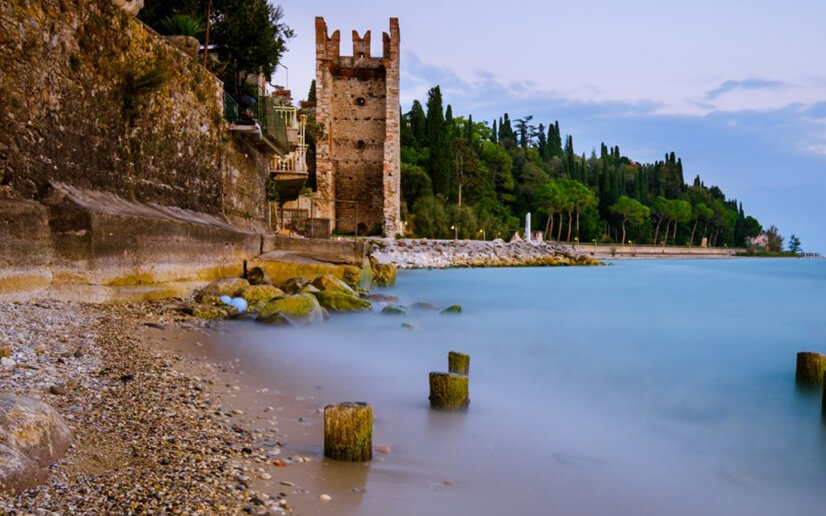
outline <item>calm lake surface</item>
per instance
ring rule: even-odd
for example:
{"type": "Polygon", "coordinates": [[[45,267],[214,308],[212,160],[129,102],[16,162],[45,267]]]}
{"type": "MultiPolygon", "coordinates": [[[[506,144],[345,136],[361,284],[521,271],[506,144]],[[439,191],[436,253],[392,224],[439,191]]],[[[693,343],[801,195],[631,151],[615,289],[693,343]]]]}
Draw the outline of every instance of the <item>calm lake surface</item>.
{"type": "Polygon", "coordinates": [[[391,446],[389,455],[378,453],[370,467],[317,460],[309,465],[308,481],[333,496],[333,501],[302,513],[385,515],[455,514],[676,515],[821,515],[826,513],[826,427],[821,419],[821,393],[797,389],[794,381],[795,353],[806,350],[826,352],[826,260],[621,261],[607,267],[488,269],[401,272],[396,286],[383,291],[400,297],[405,305],[422,300],[445,306],[459,302],[465,311],[456,317],[415,310],[405,317],[370,314],[336,315],[322,327],[286,330],[236,322],[226,326],[224,354],[231,353],[256,383],[300,399],[302,423],[284,423],[286,445],[317,457],[321,452],[321,416],[316,410],[327,403],[352,400],[370,401],[375,413],[374,444],[391,446]],[[429,410],[427,372],[446,371],[449,349],[471,354],[470,410],[456,414],[429,410]],[[400,327],[403,320],[420,326],[415,332],[400,327]]]}

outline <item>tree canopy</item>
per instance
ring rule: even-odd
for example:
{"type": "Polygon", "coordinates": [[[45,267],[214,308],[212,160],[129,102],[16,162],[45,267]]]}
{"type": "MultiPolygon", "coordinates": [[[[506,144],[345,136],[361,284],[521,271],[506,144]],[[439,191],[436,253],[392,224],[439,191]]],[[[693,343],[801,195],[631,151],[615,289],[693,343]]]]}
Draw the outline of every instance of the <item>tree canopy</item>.
{"type": "Polygon", "coordinates": [[[619,147],[602,144],[588,153],[578,154],[573,135],[563,133],[559,121],[538,123],[532,114],[514,118],[507,113],[489,122],[480,122],[471,115],[461,115],[446,104],[437,85],[429,91],[425,105],[415,100],[410,111],[402,114],[401,132],[403,173],[402,196],[406,206],[405,216],[416,234],[422,236],[451,236],[452,206],[463,208],[462,225],[476,224],[466,232],[474,235],[483,231],[488,237],[507,236],[518,229],[527,212],[534,212],[535,229],[544,228],[546,237],[567,240],[611,242],[632,241],[645,244],[698,245],[704,241],[711,246],[742,246],[763,230],[758,220],[745,213],[740,202],[726,197],[718,186],[706,186],[697,174],[690,185],[684,181],[686,166],[675,152],[663,153],[663,159],[652,163],[641,163],[623,155],[619,147]],[[441,205],[444,215],[423,213],[441,205]]]}

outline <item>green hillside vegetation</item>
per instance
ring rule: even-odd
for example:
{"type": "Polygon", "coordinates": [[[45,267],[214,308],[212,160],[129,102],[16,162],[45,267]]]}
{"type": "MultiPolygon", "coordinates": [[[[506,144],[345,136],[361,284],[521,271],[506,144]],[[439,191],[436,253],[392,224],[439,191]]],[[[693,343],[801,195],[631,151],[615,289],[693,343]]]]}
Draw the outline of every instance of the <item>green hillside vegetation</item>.
{"type": "Polygon", "coordinates": [[[449,104],[444,108],[440,87],[429,90],[426,106],[415,100],[410,111],[401,115],[402,198],[406,206],[405,218],[416,236],[434,238],[453,238],[455,228],[459,238],[508,237],[519,228],[525,214],[532,211],[535,230],[544,230],[546,237],[566,241],[631,242],[647,244],[698,245],[705,236],[709,246],[741,246],[762,231],[760,222],[744,213],[742,203],[729,198],[716,186],[707,187],[697,175],[689,185],[684,180],[684,165],[673,151],[654,163],[639,163],[621,153],[619,147],[603,144],[589,154],[575,152],[573,136],[563,136],[558,122],[534,124],[532,116],[512,120],[507,113],[491,123],[474,121],[473,116],[455,117],[449,104]]]}

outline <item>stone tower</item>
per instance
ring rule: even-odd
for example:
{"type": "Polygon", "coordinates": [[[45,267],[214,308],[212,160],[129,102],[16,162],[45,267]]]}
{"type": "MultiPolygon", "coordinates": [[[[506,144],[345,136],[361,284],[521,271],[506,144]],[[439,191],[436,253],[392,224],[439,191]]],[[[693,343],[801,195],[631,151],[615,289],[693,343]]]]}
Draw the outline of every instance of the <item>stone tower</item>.
{"type": "Polygon", "coordinates": [[[390,32],[383,34],[383,52],[381,57],[371,57],[371,31],[360,37],[356,31],[352,32],[353,56],[340,56],[340,34],[337,29],[330,37],[323,17],[316,17],[316,119],[323,133],[316,143],[317,216],[330,219],[332,228],[345,234],[357,231],[359,235],[380,231],[389,237],[401,232],[400,213],[400,174],[399,27],[397,18],[390,18],[390,32]]]}

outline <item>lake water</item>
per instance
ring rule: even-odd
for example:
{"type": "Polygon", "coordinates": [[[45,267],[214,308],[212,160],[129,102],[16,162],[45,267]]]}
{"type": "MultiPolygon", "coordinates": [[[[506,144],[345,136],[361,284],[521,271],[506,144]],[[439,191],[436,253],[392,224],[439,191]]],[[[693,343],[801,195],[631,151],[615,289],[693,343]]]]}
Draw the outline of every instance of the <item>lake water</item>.
{"type": "Polygon", "coordinates": [[[608,267],[485,269],[400,272],[396,286],[384,291],[400,297],[405,305],[422,300],[440,305],[461,304],[465,313],[455,316],[414,310],[406,317],[370,314],[336,315],[320,328],[285,329],[230,322],[221,355],[236,357],[254,383],[299,399],[300,423],[283,422],[286,445],[315,457],[321,454],[321,415],[315,410],[327,403],[354,400],[370,401],[375,413],[374,444],[390,445],[390,454],[378,453],[370,467],[315,460],[304,481],[332,495],[334,500],[301,513],[381,515],[460,514],[671,515],[823,515],[826,511],[826,427],[821,418],[821,393],[798,390],[793,377],[797,351],[826,351],[826,260],[619,261],[608,267]],[[427,372],[446,370],[449,349],[471,354],[470,384],[471,406],[466,412],[448,413],[429,410],[427,372]],[[401,327],[403,320],[420,326],[415,332],[401,327]]]}

